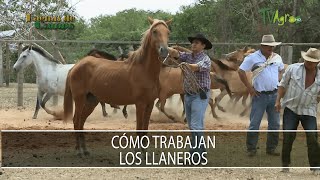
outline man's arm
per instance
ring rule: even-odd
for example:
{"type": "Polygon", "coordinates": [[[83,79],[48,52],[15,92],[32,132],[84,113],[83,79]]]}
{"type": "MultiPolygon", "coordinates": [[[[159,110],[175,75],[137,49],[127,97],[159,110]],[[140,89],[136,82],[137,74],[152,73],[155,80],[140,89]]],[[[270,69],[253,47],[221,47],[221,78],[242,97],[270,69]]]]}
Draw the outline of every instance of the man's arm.
{"type": "Polygon", "coordinates": [[[210,56],[205,56],[202,60],[195,64],[188,64],[188,65],[192,71],[197,72],[201,72],[206,71],[210,72],[211,66],[211,61],[209,57],[210,56]]]}
{"type": "Polygon", "coordinates": [[[200,68],[198,64],[188,64],[189,68],[194,72],[200,71],[200,68]]]}
{"type": "Polygon", "coordinates": [[[186,48],[176,45],[174,46],[172,46],[172,48],[182,52],[186,52],[191,53],[192,51],[186,48]]]}
{"type": "Polygon", "coordinates": [[[283,74],[285,70],[284,69],[280,71],[279,70],[278,78],[279,83],[280,82],[282,78],[283,74]]]}
{"type": "Polygon", "coordinates": [[[238,71],[239,76],[241,80],[247,88],[251,96],[257,96],[258,94],[253,87],[249,82],[247,78],[246,73],[244,70],[240,69],[238,71]]]}
{"type": "Polygon", "coordinates": [[[292,72],[292,66],[288,66],[285,71],[281,80],[278,87],[278,92],[276,101],[275,106],[275,110],[278,112],[280,112],[281,106],[280,101],[284,96],[286,92],[286,88],[288,87],[290,80],[292,72]]]}
{"type": "Polygon", "coordinates": [[[276,98],[275,108],[276,112],[280,112],[281,106],[280,101],[284,96],[286,91],[284,87],[280,86],[278,88],[277,100],[276,98]]]}

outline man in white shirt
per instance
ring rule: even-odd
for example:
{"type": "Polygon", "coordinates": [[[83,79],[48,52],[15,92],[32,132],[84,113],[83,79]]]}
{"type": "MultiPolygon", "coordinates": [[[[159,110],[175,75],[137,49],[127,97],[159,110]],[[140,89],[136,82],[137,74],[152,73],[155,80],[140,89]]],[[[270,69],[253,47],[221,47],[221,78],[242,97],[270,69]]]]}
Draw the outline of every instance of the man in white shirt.
{"type": "MultiPolygon", "coordinates": [[[[252,97],[252,106],[250,116],[250,121],[249,130],[259,130],[261,122],[264,112],[266,112],[268,116],[268,130],[279,130],[280,126],[280,113],[275,111],[274,107],[277,95],[277,88],[279,81],[279,76],[284,69],[284,65],[281,57],[277,54],[273,52],[273,48],[282,42],[275,42],[273,35],[264,35],[262,38],[261,46],[260,50],[248,55],[240,66],[238,71],[240,78],[250,93],[252,97]],[[245,71],[253,71],[253,81],[252,83],[248,81],[245,71]]],[[[275,151],[278,144],[279,134],[278,132],[268,132],[267,138],[266,149],[267,155],[280,156],[280,153],[275,151]]],[[[256,147],[258,140],[258,132],[248,132],[247,135],[247,141],[246,141],[248,156],[256,156],[256,147]]]]}
{"type": "MultiPolygon", "coordinates": [[[[276,111],[280,111],[281,107],[284,107],[283,122],[283,130],[297,130],[300,121],[305,130],[317,130],[317,103],[318,105],[317,97],[319,96],[320,88],[320,74],[318,66],[320,59],[320,50],[311,47],[307,52],[301,52],[301,55],[304,60],[304,63],[296,63],[288,66],[278,88],[278,94],[275,106],[276,111]],[[281,98],[283,98],[282,104],[280,104],[281,98]]],[[[308,158],[311,169],[316,175],[320,175],[320,150],[317,138],[318,137],[316,132],[306,132],[308,151],[308,158]]],[[[284,132],[284,135],[282,151],[282,158],[283,172],[289,172],[288,168],[291,162],[290,155],[292,149],[292,145],[296,136],[296,132],[284,132]]]]}

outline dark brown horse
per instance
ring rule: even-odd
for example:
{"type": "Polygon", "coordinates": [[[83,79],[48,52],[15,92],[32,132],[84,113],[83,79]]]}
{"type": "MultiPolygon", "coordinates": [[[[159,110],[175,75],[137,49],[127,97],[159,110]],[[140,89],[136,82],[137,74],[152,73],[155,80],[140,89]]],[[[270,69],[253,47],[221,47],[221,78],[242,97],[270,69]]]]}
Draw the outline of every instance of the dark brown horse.
{"type": "MultiPolygon", "coordinates": [[[[149,122],[155,99],[159,96],[159,77],[161,64],[162,59],[166,57],[169,53],[168,46],[169,31],[168,26],[171,21],[154,20],[149,17],[150,28],[145,32],[141,41],[141,45],[137,50],[130,54],[127,60],[123,61],[106,61],[103,59],[90,56],[84,58],[77,63],[69,72],[67,79],[64,100],[64,120],[71,119],[73,112],[73,100],[75,103],[75,112],[73,118],[74,130],[83,130],[86,119],[92,113],[99,101],[111,104],[124,105],[135,104],[136,108],[136,130],[148,130],[149,122]]],[[[76,148],[79,152],[79,156],[83,151],[86,156],[88,153],[86,149],[84,134],[76,134],[77,142],[76,148]]]]}

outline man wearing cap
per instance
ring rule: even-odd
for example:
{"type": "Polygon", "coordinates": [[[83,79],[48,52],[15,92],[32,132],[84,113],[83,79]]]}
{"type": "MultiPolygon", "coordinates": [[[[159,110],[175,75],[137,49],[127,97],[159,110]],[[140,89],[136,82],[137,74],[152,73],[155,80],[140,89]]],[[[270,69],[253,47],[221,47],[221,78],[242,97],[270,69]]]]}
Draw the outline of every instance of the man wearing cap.
{"type": "MultiPolygon", "coordinates": [[[[280,126],[280,113],[275,111],[274,107],[277,95],[277,88],[284,66],[282,59],[279,55],[273,52],[273,48],[277,45],[281,44],[281,42],[275,42],[273,35],[263,35],[261,45],[261,49],[249,55],[248,55],[240,66],[238,72],[241,80],[247,88],[252,97],[252,104],[250,116],[250,121],[249,130],[259,130],[262,118],[265,110],[267,114],[268,124],[268,130],[279,130],[280,126]],[[245,71],[252,71],[253,73],[252,82],[249,82],[246,76],[245,71]]],[[[267,136],[266,151],[267,155],[280,156],[280,153],[275,151],[278,144],[279,133],[275,132],[268,132],[267,136]]],[[[247,143],[246,141],[248,156],[252,156],[256,155],[256,147],[258,140],[259,132],[248,132],[247,135],[247,143]]]]}
{"type": "MultiPolygon", "coordinates": [[[[173,47],[176,49],[170,49],[171,53],[175,54],[174,57],[178,57],[182,61],[193,71],[197,79],[197,81],[200,86],[198,92],[193,92],[186,78],[184,78],[185,102],[185,107],[186,117],[188,124],[190,130],[204,130],[204,121],[205,113],[208,103],[210,96],[210,87],[211,83],[210,76],[211,61],[208,55],[204,54],[204,50],[211,49],[212,45],[210,41],[202,34],[198,34],[188,38],[191,44],[191,52],[183,52],[177,51],[181,48],[177,47],[173,47]]],[[[203,132],[192,132],[192,139],[193,144],[197,145],[199,141],[201,136],[203,136],[203,132]],[[195,138],[198,142],[194,142],[195,138]]],[[[200,153],[205,151],[204,147],[199,147],[194,150],[200,153]]]]}
{"type": "MultiPolygon", "coordinates": [[[[301,55],[304,60],[304,63],[297,63],[289,65],[283,76],[278,89],[278,94],[275,106],[276,111],[280,111],[281,107],[284,107],[283,122],[283,130],[297,130],[300,121],[305,130],[317,130],[317,107],[320,88],[320,74],[318,65],[320,61],[320,50],[311,47],[307,52],[301,52],[301,55]],[[279,103],[282,97],[283,99],[282,104],[279,103]]],[[[306,132],[309,164],[312,170],[315,174],[320,175],[320,150],[317,138],[318,137],[316,132],[306,132]]],[[[283,171],[288,173],[288,168],[291,162],[290,157],[292,146],[296,136],[296,132],[284,132],[284,135],[282,151],[282,164],[284,168],[283,171]]]]}

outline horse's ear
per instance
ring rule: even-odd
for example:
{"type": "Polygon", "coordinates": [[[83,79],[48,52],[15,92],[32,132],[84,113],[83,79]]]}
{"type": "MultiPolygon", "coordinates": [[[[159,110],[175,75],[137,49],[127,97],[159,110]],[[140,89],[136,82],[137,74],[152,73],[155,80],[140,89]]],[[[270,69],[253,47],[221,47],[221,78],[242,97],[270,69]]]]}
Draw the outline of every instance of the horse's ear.
{"type": "Polygon", "coordinates": [[[248,46],[246,46],[243,48],[244,52],[246,52],[251,48],[248,46]]]}
{"type": "Polygon", "coordinates": [[[154,19],[150,17],[148,17],[148,22],[149,20],[150,25],[152,25],[154,21],[154,19]]]}
{"type": "Polygon", "coordinates": [[[172,23],[172,21],[173,19],[171,19],[165,22],[168,26],[172,23]]]}

